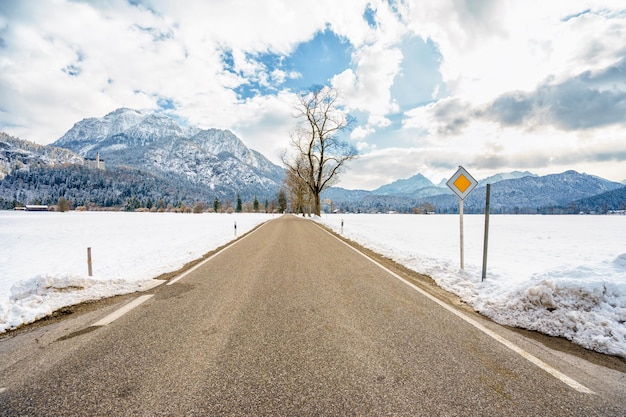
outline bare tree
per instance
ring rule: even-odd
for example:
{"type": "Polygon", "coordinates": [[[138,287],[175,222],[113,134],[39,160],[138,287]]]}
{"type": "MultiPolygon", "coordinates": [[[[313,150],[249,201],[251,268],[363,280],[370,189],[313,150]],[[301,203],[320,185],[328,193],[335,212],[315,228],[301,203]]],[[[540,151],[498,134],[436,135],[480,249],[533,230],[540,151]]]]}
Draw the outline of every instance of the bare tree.
{"type": "MultiPolygon", "coordinates": [[[[312,194],[307,184],[300,177],[296,175],[294,171],[287,170],[285,181],[285,185],[289,190],[290,194],[291,210],[293,213],[300,214],[308,213],[310,215],[313,202],[312,194]]],[[[295,164],[303,164],[302,157],[301,154],[295,164]]]]}
{"type": "Polygon", "coordinates": [[[309,192],[313,199],[314,213],[319,216],[321,212],[320,194],[327,188],[335,184],[346,162],[353,159],[357,156],[357,151],[352,145],[340,138],[338,134],[349,127],[351,120],[341,109],[338,101],[339,95],[337,89],[326,87],[316,87],[311,91],[300,95],[295,107],[298,125],[291,135],[291,146],[294,153],[288,156],[287,152],[283,153],[282,160],[289,174],[302,181],[308,188],[309,192]]]}

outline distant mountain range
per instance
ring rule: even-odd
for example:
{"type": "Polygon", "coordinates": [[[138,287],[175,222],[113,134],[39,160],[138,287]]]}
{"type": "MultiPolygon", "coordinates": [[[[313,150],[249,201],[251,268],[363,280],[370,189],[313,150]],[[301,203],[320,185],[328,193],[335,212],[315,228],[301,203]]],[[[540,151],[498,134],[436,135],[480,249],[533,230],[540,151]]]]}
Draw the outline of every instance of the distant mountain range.
{"type": "MultiPolygon", "coordinates": [[[[261,202],[274,200],[283,184],[284,170],[271,162],[260,153],[246,147],[243,142],[228,130],[183,127],[178,121],[162,113],[149,113],[123,108],[114,111],[101,118],[89,118],[78,122],[64,135],[51,145],[42,146],[0,133],[0,209],[33,203],[54,204],[63,196],[76,205],[91,205],[131,209],[154,206],[211,205],[215,199],[233,202],[239,195],[244,202],[256,197],[261,202]],[[98,158],[107,169],[96,169],[92,160],[98,158]]],[[[601,212],[626,209],[625,185],[573,171],[539,177],[529,172],[516,171],[485,178],[464,202],[465,212],[483,212],[485,203],[485,184],[491,184],[491,210],[495,213],[544,213],[601,212]]],[[[410,178],[398,180],[372,191],[330,188],[321,197],[331,203],[327,208],[356,212],[426,212],[453,213],[458,210],[458,201],[443,181],[436,185],[422,175],[418,174],[410,178]]]]}
{"type": "MultiPolygon", "coordinates": [[[[496,175],[479,181],[479,186],[464,200],[464,211],[470,213],[483,213],[485,207],[486,185],[491,184],[490,207],[491,213],[558,213],[603,212],[626,209],[626,200],[620,198],[626,188],[624,184],[610,181],[594,176],[571,171],[539,177],[531,172],[515,172],[496,175]]],[[[458,213],[458,199],[446,185],[444,180],[437,186],[422,175],[418,174],[410,178],[399,180],[372,191],[356,190],[347,190],[336,187],[324,193],[323,198],[330,200],[334,208],[347,211],[378,212],[396,211],[401,212],[411,212],[419,208],[423,211],[431,211],[441,213],[458,213]]]]}

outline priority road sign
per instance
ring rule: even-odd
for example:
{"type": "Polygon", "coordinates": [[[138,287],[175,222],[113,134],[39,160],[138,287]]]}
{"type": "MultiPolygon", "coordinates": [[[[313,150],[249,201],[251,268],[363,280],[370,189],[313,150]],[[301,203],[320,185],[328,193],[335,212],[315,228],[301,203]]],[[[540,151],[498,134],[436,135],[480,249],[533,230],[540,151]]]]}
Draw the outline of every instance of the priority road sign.
{"type": "Polygon", "coordinates": [[[448,180],[446,184],[459,198],[460,237],[460,268],[464,270],[464,244],[463,221],[463,201],[479,183],[460,165],[459,168],[453,176],[448,180]]]}
{"type": "Polygon", "coordinates": [[[459,198],[459,199],[464,200],[479,183],[460,165],[459,168],[453,176],[448,180],[446,184],[459,198]]]}

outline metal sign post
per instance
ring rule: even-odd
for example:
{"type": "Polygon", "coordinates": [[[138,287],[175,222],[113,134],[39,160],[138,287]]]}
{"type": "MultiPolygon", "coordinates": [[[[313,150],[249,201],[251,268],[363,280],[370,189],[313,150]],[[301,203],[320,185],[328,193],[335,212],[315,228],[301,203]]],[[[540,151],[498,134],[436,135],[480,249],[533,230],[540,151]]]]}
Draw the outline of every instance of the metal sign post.
{"type": "Polygon", "coordinates": [[[446,185],[458,196],[459,200],[460,230],[460,268],[464,270],[464,243],[463,220],[463,201],[479,183],[460,165],[459,168],[453,176],[447,181],[446,185]]]}
{"type": "Polygon", "coordinates": [[[486,195],[485,218],[484,240],[483,255],[483,262],[482,275],[481,282],[485,280],[486,276],[487,266],[488,239],[489,231],[489,223],[490,201],[490,192],[491,184],[486,184],[486,195]]]}
{"type": "Polygon", "coordinates": [[[463,212],[463,199],[459,199],[459,208],[460,230],[460,269],[463,270],[464,268],[464,235],[463,212]]]}

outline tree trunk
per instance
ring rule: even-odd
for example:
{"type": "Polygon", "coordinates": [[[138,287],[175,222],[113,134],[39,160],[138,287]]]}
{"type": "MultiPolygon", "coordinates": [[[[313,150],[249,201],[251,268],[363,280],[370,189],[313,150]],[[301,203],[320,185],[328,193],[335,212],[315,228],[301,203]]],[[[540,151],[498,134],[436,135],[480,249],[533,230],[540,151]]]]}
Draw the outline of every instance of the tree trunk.
{"type": "Polygon", "coordinates": [[[317,216],[321,216],[321,203],[320,194],[318,193],[317,192],[314,196],[314,212],[317,216]]]}

